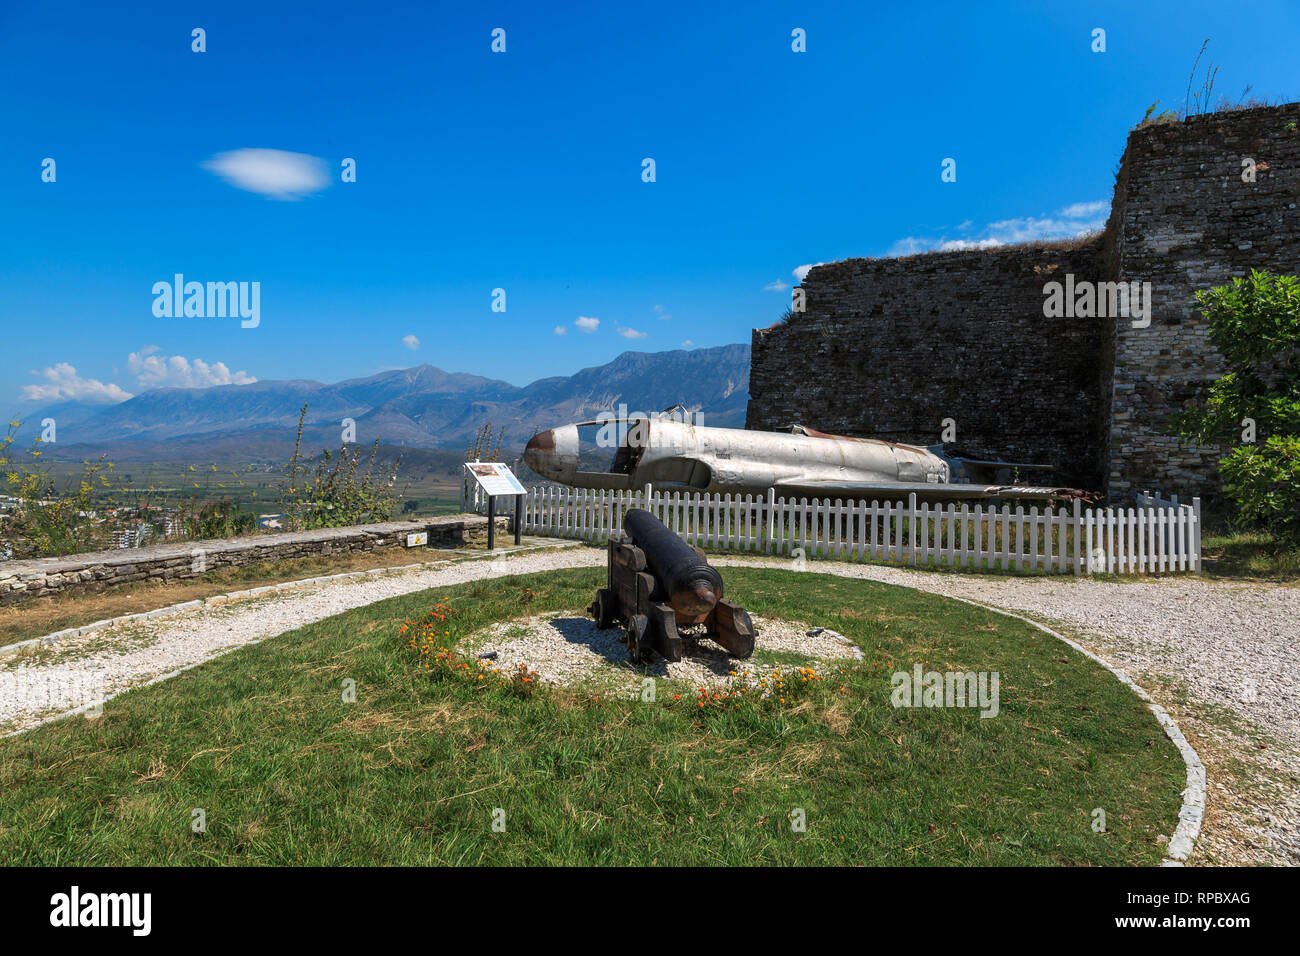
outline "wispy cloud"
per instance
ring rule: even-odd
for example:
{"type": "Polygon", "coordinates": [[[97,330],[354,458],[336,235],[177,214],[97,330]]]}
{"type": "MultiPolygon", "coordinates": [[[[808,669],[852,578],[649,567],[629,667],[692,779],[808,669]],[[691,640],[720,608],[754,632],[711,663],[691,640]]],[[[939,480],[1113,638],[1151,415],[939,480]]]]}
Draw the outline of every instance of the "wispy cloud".
{"type": "Polygon", "coordinates": [[[217,154],[203,163],[203,167],[237,188],[261,194],[271,199],[295,201],[326,188],[329,182],[329,169],[325,161],[315,156],[272,149],[246,148],[217,154]]]}
{"type": "Polygon", "coordinates": [[[790,288],[790,285],[782,280],[778,279],[764,286],[764,291],[782,291],[790,288]]]}
{"type": "Polygon", "coordinates": [[[647,337],[647,333],[631,328],[625,327],[621,327],[617,330],[619,335],[629,339],[643,339],[647,337]]]}
{"type": "Polygon", "coordinates": [[[90,404],[116,404],[127,400],[134,396],[115,384],[80,377],[77,373],[75,367],[68,363],[58,363],[39,372],[31,372],[45,380],[40,384],[29,384],[21,387],[20,396],[24,401],[45,402],[75,400],[90,404]]]}
{"type": "Polygon", "coordinates": [[[573,324],[584,332],[589,333],[595,332],[599,326],[600,320],[594,317],[579,316],[573,324]]]}
{"type": "MultiPolygon", "coordinates": [[[[1104,227],[1110,204],[1104,200],[1069,204],[1051,215],[1004,219],[992,223],[971,236],[905,237],[896,241],[889,250],[889,256],[905,256],[927,251],[953,251],[969,249],[989,249],[1012,244],[1070,239],[1098,231],[1104,227]]],[[[971,225],[969,220],[958,227],[958,231],[967,231],[971,225]]]]}
{"type": "Polygon", "coordinates": [[[656,304],[654,307],[655,312],[657,313],[657,317],[661,320],[672,320],[672,315],[666,311],[664,306],[656,304]]]}
{"type": "Polygon", "coordinates": [[[1059,215],[1072,219],[1088,219],[1100,216],[1104,219],[1104,214],[1108,214],[1110,204],[1104,200],[1097,200],[1092,202],[1076,203],[1065,206],[1059,211],[1059,215]]]}
{"type": "Polygon", "coordinates": [[[421,344],[419,338],[413,334],[408,334],[401,339],[404,346],[413,351],[419,349],[421,344]]]}
{"type": "Polygon", "coordinates": [[[687,339],[681,343],[681,348],[689,348],[694,347],[694,341],[687,339]]]}
{"type": "Polygon", "coordinates": [[[127,363],[128,371],[137,378],[137,383],[144,388],[173,387],[196,388],[224,385],[243,385],[255,383],[258,379],[241,370],[233,372],[222,362],[209,363],[197,358],[192,360],[180,355],[167,356],[160,354],[157,346],[147,346],[139,352],[129,353],[127,363]]]}
{"type": "Polygon", "coordinates": [[[554,329],[554,334],[557,335],[562,336],[567,334],[567,328],[562,325],[557,325],[554,329]]]}

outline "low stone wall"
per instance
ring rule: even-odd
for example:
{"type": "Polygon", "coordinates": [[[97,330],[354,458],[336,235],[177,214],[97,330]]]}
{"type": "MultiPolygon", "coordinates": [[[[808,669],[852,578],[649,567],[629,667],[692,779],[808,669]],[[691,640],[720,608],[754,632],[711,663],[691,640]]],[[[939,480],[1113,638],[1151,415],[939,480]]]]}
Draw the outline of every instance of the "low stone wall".
{"type": "MultiPolygon", "coordinates": [[[[208,539],[74,555],[0,563],[0,605],[9,605],[37,598],[98,590],[120,584],[146,580],[172,580],[198,578],[212,571],[255,563],[373,551],[404,546],[407,534],[428,531],[428,548],[455,548],[487,540],[487,517],[462,514],[442,517],[296,532],[272,533],[227,539],[208,539]]],[[[507,540],[509,519],[497,518],[497,535],[502,544],[507,540]]]]}

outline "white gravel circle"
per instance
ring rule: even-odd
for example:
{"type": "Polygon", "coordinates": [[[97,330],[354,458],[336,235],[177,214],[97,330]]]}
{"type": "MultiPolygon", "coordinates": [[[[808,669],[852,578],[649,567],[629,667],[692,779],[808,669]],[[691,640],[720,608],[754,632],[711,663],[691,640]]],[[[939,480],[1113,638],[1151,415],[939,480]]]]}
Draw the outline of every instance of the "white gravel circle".
{"type": "Polygon", "coordinates": [[[635,696],[641,692],[645,678],[681,681],[695,688],[722,688],[738,682],[758,687],[778,669],[789,673],[793,665],[776,665],[762,661],[762,651],[798,654],[808,659],[805,664],[822,677],[838,672],[838,668],[862,660],[862,650],[835,631],[798,622],[779,621],[753,616],[759,652],[758,658],[737,659],[706,638],[685,639],[682,661],[669,662],[658,655],[644,667],[631,664],[621,628],[598,629],[594,620],[580,611],[573,610],[496,622],[458,642],[457,649],[469,655],[494,653],[495,658],[481,665],[508,677],[521,667],[536,675],[538,682],[601,689],[614,695],[635,696]]]}

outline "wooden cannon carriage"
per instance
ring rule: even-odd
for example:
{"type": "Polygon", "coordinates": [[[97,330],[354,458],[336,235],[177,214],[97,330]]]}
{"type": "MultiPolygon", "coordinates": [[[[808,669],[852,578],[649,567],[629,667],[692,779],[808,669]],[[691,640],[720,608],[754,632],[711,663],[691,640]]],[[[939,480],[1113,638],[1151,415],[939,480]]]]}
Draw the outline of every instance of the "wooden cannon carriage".
{"type": "Polygon", "coordinates": [[[754,650],[755,632],[750,616],[741,608],[723,597],[723,580],[699,550],[691,547],[646,510],[630,509],[624,520],[624,536],[611,539],[608,546],[607,586],[599,591],[589,610],[601,629],[621,624],[625,630],[625,642],[633,662],[648,663],[654,650],[671,662],[682,659],[683,639],[678,626],[703,624],[706,635],[735,657],[748,658],[754,650]]]}

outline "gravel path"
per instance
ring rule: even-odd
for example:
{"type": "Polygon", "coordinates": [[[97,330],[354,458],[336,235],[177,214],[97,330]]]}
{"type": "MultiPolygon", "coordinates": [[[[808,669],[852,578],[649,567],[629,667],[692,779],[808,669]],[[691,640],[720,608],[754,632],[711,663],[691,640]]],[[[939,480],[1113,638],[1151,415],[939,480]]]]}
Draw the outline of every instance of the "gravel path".
{"type": "MultiPolygon", "coordinates": [[[[1174,715],[1210,769],[1210,805],[1195,858],[1212,863],[1300,863],[1300,703],[1296,696],[1300,659],[1300,589],[1215,583],[1187,577],[1126,583],[1080,578],[1025,578],[948,574],[885,566],[815,562],[807,570],[910,586],[1020,612],[1064,631],[1133,676],[1174,715]]],[[[428,588],[511,574],[535,573],[565,567],[602,565],[606,556],[600,548],[568,549],[404,569],[367,577],[308,585],[218,606],[205,606],[177,617],[136,621],[42,647],[30,655],[0,656],[0,729],[22,730],[89,702],[174,673],[234,648],[259,641],[366,604],[428,588]]],[[[714,563],[793,567],[789,560],[724,557],[714,563]]]]}

